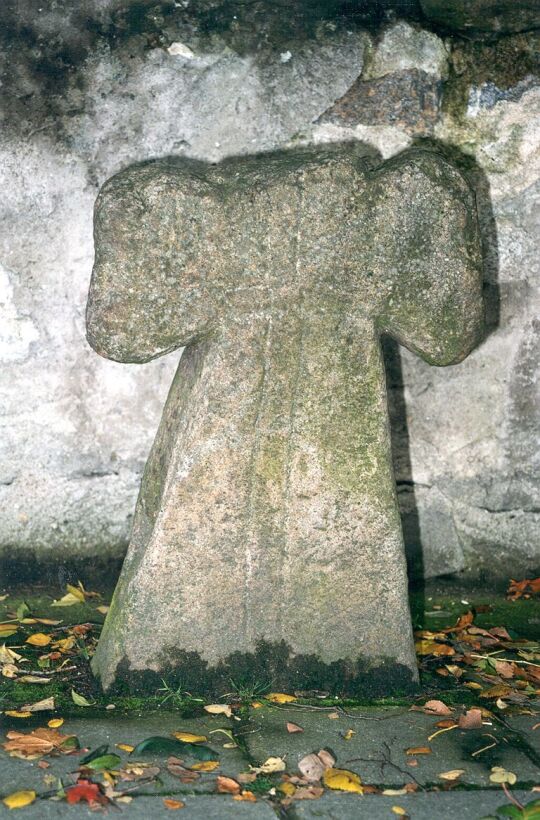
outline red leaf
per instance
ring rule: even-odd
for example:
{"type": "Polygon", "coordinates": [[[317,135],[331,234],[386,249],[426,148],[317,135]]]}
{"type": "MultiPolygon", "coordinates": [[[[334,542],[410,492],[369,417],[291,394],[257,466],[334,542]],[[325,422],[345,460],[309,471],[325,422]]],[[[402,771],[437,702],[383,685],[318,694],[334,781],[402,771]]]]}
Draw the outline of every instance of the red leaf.
{"type": "Polygon", "coordinates": [[[79,780],[77,784],[66,790],[66,799],[69,804],[79,803],[81,800],[85,800],[89,803],[94,802],[105,804],[109,803],[108,802],[107,798],[102,795],[97,784],[84,780],[79,780]]]}

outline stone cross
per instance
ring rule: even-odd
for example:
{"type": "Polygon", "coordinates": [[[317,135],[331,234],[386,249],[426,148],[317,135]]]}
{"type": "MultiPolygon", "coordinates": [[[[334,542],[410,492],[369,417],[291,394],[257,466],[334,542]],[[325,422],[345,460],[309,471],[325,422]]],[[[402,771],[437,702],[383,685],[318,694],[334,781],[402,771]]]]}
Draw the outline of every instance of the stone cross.
{"type": "Polygon", "coordinates": [[[87,311],[88,340],[97,353],[119,362],[144,362],[185,346],[143,477],[129,550],[92,666],[105,689],[122,680],[132,689],[157,686],[164,676],[196,691],[230,691],[232,680],[254,680],[281,687],[355,693],[370,685],[390,691],[416,681],[417,674],[408,602],[405,557],[392,468],[384,370],[379,339],[386,332],[434,366],[460,362],[479,341],[482,323],[480,254],[473,193],[456,168],[434,152],[411,150],[378,166],[350,145],[228,160],[214,166],[187,160],[157,160],[128,168],[105,183],[94,211],[96,255],[87,311]]]}

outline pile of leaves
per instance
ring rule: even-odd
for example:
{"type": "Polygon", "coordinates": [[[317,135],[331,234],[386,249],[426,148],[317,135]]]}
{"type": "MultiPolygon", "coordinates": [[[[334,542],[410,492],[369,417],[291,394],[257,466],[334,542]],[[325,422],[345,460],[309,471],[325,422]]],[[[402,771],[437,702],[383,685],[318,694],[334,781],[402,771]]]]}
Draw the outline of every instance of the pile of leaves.
{"type": "Polygon", "coordinates": [[[520,638],[502,626],[485,629],[474,624],[475,615],[472,610],[460,617],[455,625],[435,631],[421,630],[415,633],[417,654],[423,671],[433,671],[442,677],[447,678],[476,693],[479,699],[496,704],[498,709],[503,710],[511,706],[523,706],[540,695],[540,643],[520,638]]]}

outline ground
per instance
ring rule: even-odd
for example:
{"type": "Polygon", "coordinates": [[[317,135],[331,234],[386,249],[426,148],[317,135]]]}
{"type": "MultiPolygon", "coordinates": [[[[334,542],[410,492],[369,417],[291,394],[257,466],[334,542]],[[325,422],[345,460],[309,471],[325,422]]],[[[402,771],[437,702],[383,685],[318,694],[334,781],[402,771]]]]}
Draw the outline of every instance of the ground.
{"type": "Polygon", "coordinates": [[[39,818],[120,810],[130,817],[168,817],[172,810],[193,818],[387,818],[396,817],[461,819],[495,817],[540,818],[540,723],[540,613],[534,585],[517,586],[509,598],[504,591],[464,590],[448,581],[410,592],[422,684],[415,695],[368,702],[332,699],[321,692],[272,693],[270,681],[231,681],[230,689],[213,705],[164,681],[162,687],[144,698],[125,695],[102,696],[88,668],[110,596],[110,590],[44,588],[5,589],[0,604],[0,664],[3,670],[0,796],[8,807],[20,805],[25,816],[39,818]]]}

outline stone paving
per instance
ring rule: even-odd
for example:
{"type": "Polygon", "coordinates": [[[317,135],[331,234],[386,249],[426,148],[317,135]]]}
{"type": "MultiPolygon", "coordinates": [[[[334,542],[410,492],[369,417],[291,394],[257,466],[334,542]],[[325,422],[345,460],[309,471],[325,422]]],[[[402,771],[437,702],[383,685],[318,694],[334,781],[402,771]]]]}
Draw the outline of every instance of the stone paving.
{"type": "MultiPolygon", "coordinates": [[[[540,771],[535,762],[539,753],[537,716],[527,715],[507,719],[507,726],[485,724],[478,730],[444,732],[428,741],[439,718],[398,708],[351,709],[335,718],[334,712],[291,705],[253,709],[251,721],[245,725],[222,716],[182,719],[176,711],[125,717],[111,712],[101,717],[66,719],[61,732],[76,734],[85,750],[108,744],[110,751],[120,754],[123,764],[129,761],[129,753],[116,748],[117,743],[134,745],[153,735],[165,736],[179,730],[210,736],[210,744],[219,754],[219,768],[186,785],[166,770],[167,753],[136,758],[161,768],[157,780],[132,792],[133,802],[104,810],[121,812],[129,818],[171,816],[162,799],[167,796],[184,802],[180,817],[216,820],[282,817],[292,819],[396,818],[396,806],[414,820],[480,820],[508,802],[501,788],[488,780],[492,766],[500,765],[518,775],[512,793],[523,805],[538,797],[531,789],[538,783],[540,771]],[[327,791],[319,800],[295,801],[285,808],[276,795],[257,792],[257,802],[235,801],[230,794],[216,794],[217,775],[233,777],[272,756],[285,757],[288,772],[296,773],[299,759],[322,748],[330,750],[337,759],[336,766],[357,772],[364,783],[397,790],[414,781],[419,785],[416,794],[362,795],[327,791]],[[439,773],[456,768],[465,770],[457,785],[452,786],[440,779],[439,773]],[[429,745],[432,754],[405,755],[406,748],[429,745]],[[294,722],[305,730],[301,733],[289,734],[285,723],[294,722]],[[240,744],[230,749],[230,736],[218,730],[232,731],[240,744]],[[343,737],[351,728],[355,732],[348,741],[343,737]],[[494,748],[472,755],[493,742],[494,748]]],[[[70,772],[76,771],[80,754],[45,758],[51,766],[42,770],[37,762],[11,758],[0,751],[0,797],[20,789],[33,789],[39,794],[51,791],[51,775],[62,778],[64,785],[70,784],[70,772]]],[[[42,818],[95,815],[84,803],[70,806],[65,801],[39,800],[21,811],[21,817],[42,818]]],[[[17,728],[25,732],[47,721],[36,717],[23,728],[18,720],[17,728]]],[[[2,735],[15,723],[5,718],[2,735]]],[[[8,812],[0,803],[0,817],[8,812]]],[[[187,767],[194,762],[186,758],[187,767]]],[[[275,776],[277,786],[281,776],[275,776]]]]}

